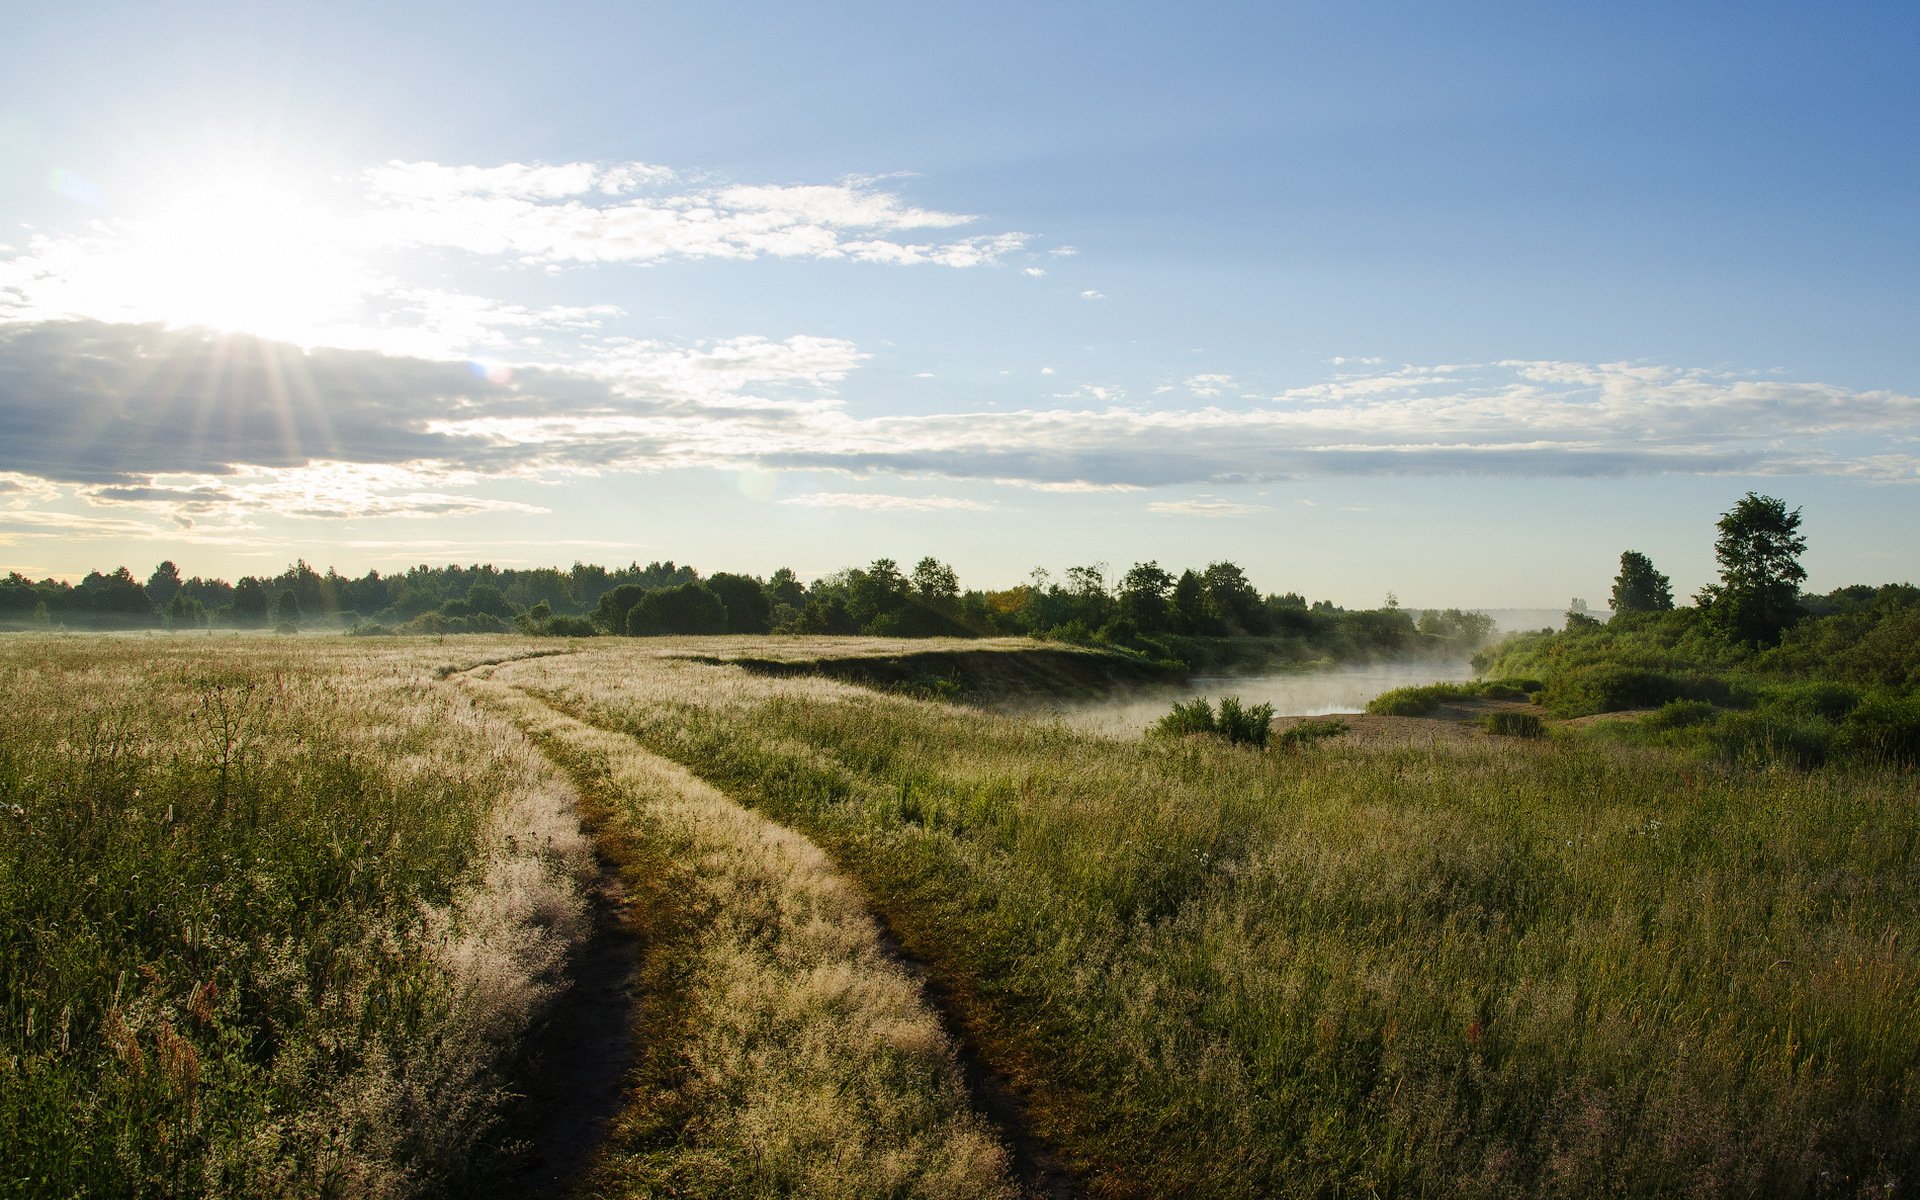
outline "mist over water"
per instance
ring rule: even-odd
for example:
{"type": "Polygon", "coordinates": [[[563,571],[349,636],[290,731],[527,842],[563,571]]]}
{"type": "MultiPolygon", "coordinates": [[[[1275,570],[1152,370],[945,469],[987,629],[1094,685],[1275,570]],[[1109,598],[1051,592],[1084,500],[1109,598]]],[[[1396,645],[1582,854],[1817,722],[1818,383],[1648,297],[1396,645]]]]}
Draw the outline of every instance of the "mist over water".
{"type": "Polygon", "coordinates": [[[1333,670],[1238,676],[1194,676],[1186,687],[1131,690],[1097,700],[1018,705],[1005,710],[1030,719],[1059,720],[1073,728],[1109,736],[1134,737],[1167,713],[1172,704],[1199,695],[1217,703],[1222,696],[1236,696],[1248,704],[1272,703],[1276,716],[1313,716],[1362,712],[1369,701],[1387,690],[1436,682],[1460,682],[1473,678],[1473,668],[1466,662],[1419,660],[1346,667],[1333,670]]]}

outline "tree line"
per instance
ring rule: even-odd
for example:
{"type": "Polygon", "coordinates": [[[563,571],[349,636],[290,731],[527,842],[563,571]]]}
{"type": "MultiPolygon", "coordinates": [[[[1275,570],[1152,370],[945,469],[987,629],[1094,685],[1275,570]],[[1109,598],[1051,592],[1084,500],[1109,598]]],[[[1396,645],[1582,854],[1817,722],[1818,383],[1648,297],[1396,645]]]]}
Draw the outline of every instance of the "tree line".
{"type": "Polygon", "coordinates": [[[886,557],[805,583],[788,567],[763,577],[725,572],[706,573],[669,561],[612,569],[577,562],[570,570],[422,565],[385,577],[374,570],[354,579],[298,561],[277,575],[226,580],[183,576],[174,562],[162,562],[143,582],[127,569],[91,573],[77,584],[12,575],[0,582],[0,624],[76,629],[346,627],[365,633],[521,632],[564,636],[795,633],[912,637],[1026,635],[1083,643],[1141,646],[1163,638],[1282,638],[1324,643],[1367,653],[1472,650],[1493,630],[1490,617],[1460,610],[1403,611],[1393,600],[1378,610],[1348,610],[1294,593],[1264,593],[1230,560],[1175,572],[1145,561],[1114,577],[1104,563],[1070,567],[1058,575],[1037,568],[1026,581],[1006,589],[964,589],[951,565],[927,556],[908,569],[886,557]]]}

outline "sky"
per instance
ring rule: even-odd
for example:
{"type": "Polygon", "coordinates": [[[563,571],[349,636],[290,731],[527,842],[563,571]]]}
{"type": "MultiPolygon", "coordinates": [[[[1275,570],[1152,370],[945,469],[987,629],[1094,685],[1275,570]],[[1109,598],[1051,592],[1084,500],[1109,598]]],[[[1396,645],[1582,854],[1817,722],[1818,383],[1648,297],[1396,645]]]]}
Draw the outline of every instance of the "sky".
{"type": "Polygon", "coordinates": [[[1683,597],[1714,579],[1714,521],[1750,490],[1802,511],[1810,591],[1920,577],[1920,9],[1910,4],[1124,4],[193,3],[20,6],[0,47],[0,570],[64,577],[173,559],[187,575],[273,574],[297,558],[352,574],[450,562],[529,566],[673,560],[711,571],[826,573],[882,557],[950,561],[966,586],[1009,587],[1038,566],[1239,563],[1259,587],[1348,605],[1603,606],[1623,549],[1647,553],[1683,597]]]}

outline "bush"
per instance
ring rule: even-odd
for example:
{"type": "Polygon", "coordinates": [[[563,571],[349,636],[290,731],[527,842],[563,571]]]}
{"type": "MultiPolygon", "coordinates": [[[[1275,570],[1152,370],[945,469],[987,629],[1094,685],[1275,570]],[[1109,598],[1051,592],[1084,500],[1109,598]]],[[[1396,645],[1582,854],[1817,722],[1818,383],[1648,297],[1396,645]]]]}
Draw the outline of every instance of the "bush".
{"type": "Polygon", "coordinates": [[[1236,697],[1229,696],[1220,699],[1217,732],[1232,744],[1244,744],[1265,750],[1271,737],[1274,712],[1272,704],[1245,705],[1236,697]]]}
{"type": "Polygon", "coordinates": [[[1529,738],[1539,738],[1545,736],[1545,728],[1540,716],[1529,712],[1495,712],[1482,719],[1482,725],[1488,732],[1496,735],[1529,738]]]}
{"type": "Polygon", "coordinates": [[[1884,761],[1906,766],[1920,765],[1920,699],[1909,698],[1902,700],[1883,697],[1864,701],[1849,712],[1841,723],[1834,740],[1834,749],[1851,758],[1866,761],[1884,761]]]}
{"type": "Polygon", "coordinates": [[[1640,724],[1645,728],[1662,731],[1694,727],[1713,722],[1719,711],[1712,704],[1702,701],[1682,699],[1668,702],[1656,712],[1641,720],[1640,724]]]}
{"type": "Polygon", "coordinates": [[[632,636],[648,636],[686,634],[717,634],[726,632],[728,623],[727,611],[720,598],[703,583],[695,582],[648,592],[628,611],[624,632],[632,636]]]}
{"type": "Polygon", "coordinates": [[[1302,720],[1278,735],[1278,745],[1287,749],[1304,749],[1324,740],[1347,733],[1351,727],[1347,721],[1337,718],[1318,718],[1302,720]]]}
{"type": "Polygon", "coordinates": [[[1196,697],[1187,703],[1176,702],[1168,714],[1159,719],[1151,731],[1158,736],[1178,737],[1196,734],[1210,734],[1216,732],[1216,724],[1211,704],[1203,697],[1196,697]]]}
{"type": "Polygon", "coordinates": [[[1605,663],[1574,668],[1553,679],[1542,693],[1545,705],[1555,716],[1568,717],[1661,706],[1673,700],[1686,699],[1725,704],[1733,697],[1727,682],[1710,676],[1682,676],[1648,669],[1624,667],[1605,663]]]}
{"type": "Polygon", "coordinates": [[[1803,769],[1821,766],[1827,759],[1833,734],[1832,725],[1820,720],[1796,721],[1765,712],[1725,713],[1719,723],[1708,731],[1708,744],[1718,756],[1732,761],[1753,762],[1781,761],[1803,769]]]}
{"type": "Polygon", "coordinates": [[[1271,704],[1247,706],[1238,698],[1229,696],[1221,699],[1217,718],[1211,704],[1202,696],[1187,702],[1174,704],[1170,712],[1156,723],[1150,732],[1159,736],[1177,737],[1198,734],[1207,734],[1221,737],[1233,744],[1266,748],[1272,735],[1273,708],[1271,704]]]}
{"type": "Polygon", "coordinates": [[[1402,716],[1423,716],[1448,700],[1464,698],[1468,693],[1458,684],[1433,684],[1393,689],[1376,697],[1365,706],[1368,714],[1402,716]]]}

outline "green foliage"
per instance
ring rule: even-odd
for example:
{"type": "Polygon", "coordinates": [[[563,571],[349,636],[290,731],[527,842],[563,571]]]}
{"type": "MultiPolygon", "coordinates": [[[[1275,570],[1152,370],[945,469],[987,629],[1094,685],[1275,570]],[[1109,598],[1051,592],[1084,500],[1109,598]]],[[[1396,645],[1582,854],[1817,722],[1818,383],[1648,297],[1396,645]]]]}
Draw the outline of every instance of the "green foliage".
{"type": "Polygon", "coordinates": [[[1920,923],[1911,858],[1920,823],[1910,780],[1873,772],[1820,778],[1571,740],[1524,748],[1504,741],[1398,751],[1337,742],[1315,756],[1236,754],[1209,737],[1117,743],[949,708],[815,690],[788,678],[738,687],[714,668],[677,667],[670,683],[620,687],[617,663],[542,660],[558,695],[818,841],[856,877],[899,939],[946,981],[988,1064],[1013,1076],[1042,1134],[1085,1170],[1088,1194],[1124,1196],[1383,1195],[1809,1196],[1912,1181],[1920,1172],[1920,1102],[1909,1082],[1920,1055],[1920,923]]]}
{"type": "Polygon", "coordinates": [[[705,587],[718,598],[725,611],[724,631],[739,634],[757,634],[770,632],[772,606],[760,582],[748,576],[719,572],[704,581],[705,587]]]}
{"type": "Polygon", "coordinates": [[[1787,511],[1784,501],[1750,492],[1719,520],[1715,552],[1721,568],[1721,582],[1703,590],[1699,599],[1716,627],[1731,641],[1754,646],[1772,646],[1802,614],[1797,590],[1807,573],[1798,561],[1807,541],[1797,532],[1801,523],[1800,510],[1787,511]]]}
{"type": "Polygon", "coordinates": [[[1620,559],[1620,570],[1614,581],[1609,604],[1616,617],[1625,614],[1672,611],[1674,604],[1669,577],[1656,571],[1649,557],[1634,551],[1624,551],[1620,559]]]}
{"type": "Polygon", "coordinates": [[[650,636],[684,634],[715,634],[727,631],[728,613],[720,598],[701,581],[678,586],[646,592],[628,613],[625,633],[634,636],[650,636]]]}
{"type": "Polygon", "coordinates": [[[1189,701],[1174,703],[1170,712],[1158,720],[1152,730],[1155,735],[1170,737],[1179,737],[1200,734],[1212,734],[1218,729],[1211,703],[1205,697],[1195,697],[1189,701]]]}
{"type": "Polygon", "coordinates": [[[1311,718],[1300,720],[1277,736],[1275,744],[1284,749],[1296,750],[1309,748],[1323,741],[1343,735],[1350,731],[1350,724],[1345,720],[1335,717],[1325,718],[1311,718]]]}
{"type": "Polygon", "coordinates": [[[1572,669],[1548,679],[1542,694],[1542,703],[1552,715],[1563,718],[1643,708],[1655,708],[1677,699],[1699,700],[1722,705],[1732,701],[1732,689],[1723,681],[1712,676],[1684,675],[1604,663],[1597,663],[1572,669]]]}
{"type": "Polygon", "coordinates": [[[1857,761],[1888,763],[1909,768],[1920,766],[1920,697],[1897,698],[1881,696],[1864,701],[1847,712],[1836,731],[1834,747],[1837,752],[1857,761]]]}
{"type": "Polygon", "coordinates": [[[1542,738],[1546,733],[1544,723],[1538,715],[1529,712],[1497,711],[1482,718],[1482,728],[1495,735],[1525,738],[1542,738]]]}
{"type": "Polygon", "coordinates": [[[1668,702],[1655,712],[1642,719],[1641,724],[1644,728],[1658,731],[1688,729],[1707,724],[1717,719],[1720,712],[1712,703],[1698,700],[1676,699],[1668,702]]]}
{"type": "Polygon", "coordinates": [[[1217,736],[1234,745],[1248,745],[1260,749],[1266,749],[1272,736],[1273,706],[1269,704],[1245,705],[1237,696],[1221,697],[1217,714],[1207,698],[1196,697],[1186,702],[1176,702],[1169,713],[1158,721],[1150,732],[1160,737],[1178,737],[1199,734],[1217,736]]]}
{"type": "MultiPolygon", "coordinates": [[[[472,989],[526,986],[503,971],[460,980],[441,938],[459,890],[477,877],[491,807],[520,787],[516,763],[476,727],[451,687],[430,691],[364,643],[335,659],[305,643],[223,640],[217,660],[186,640],[168,645],[68,639],[0,646],[0,685],[10,702],[0,746],[0,1176],[4,1196],[336,1196],[463,1192],[473,1148],[497,1116],[504,1028],[473,1024],[472,989]]],[[[477,923],[462,951],[475,969],[487,964],[477,923]]]]}

